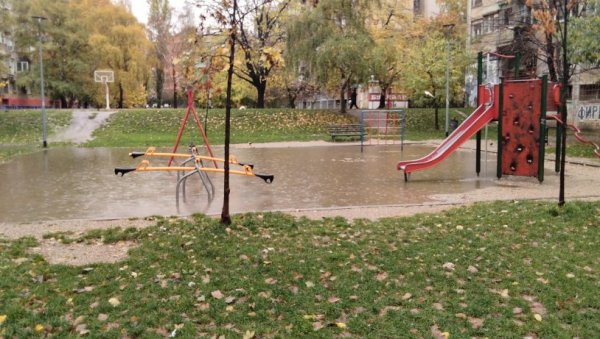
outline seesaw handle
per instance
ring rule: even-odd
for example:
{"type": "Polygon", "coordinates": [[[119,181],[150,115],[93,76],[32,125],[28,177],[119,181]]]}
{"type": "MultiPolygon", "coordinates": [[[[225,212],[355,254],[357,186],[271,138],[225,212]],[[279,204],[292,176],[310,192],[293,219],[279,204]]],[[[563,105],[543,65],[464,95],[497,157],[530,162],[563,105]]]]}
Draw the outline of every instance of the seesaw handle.
{"type": "Polygon", "coordinates": [[[119,175],[120,174],[122,176],[127,173],[134,171],[136,171],[136,168],[115,168],[114,171],[115,175],[119,175]]]}
{"type": "Polygon", "coordinates": [[[264,174],[254,174],[255,176],[260,178],[264,180],[266,182],[264,183],[270,184],[272,183],[274,179],[274,175],[264,174]]]}
{"type": "Polygon", "coordinates": [[[133,151],[135,152],[130,152],[129,155],[133,158],[135,158],[146,155],[146,152],[139,152],[133,151]]]}

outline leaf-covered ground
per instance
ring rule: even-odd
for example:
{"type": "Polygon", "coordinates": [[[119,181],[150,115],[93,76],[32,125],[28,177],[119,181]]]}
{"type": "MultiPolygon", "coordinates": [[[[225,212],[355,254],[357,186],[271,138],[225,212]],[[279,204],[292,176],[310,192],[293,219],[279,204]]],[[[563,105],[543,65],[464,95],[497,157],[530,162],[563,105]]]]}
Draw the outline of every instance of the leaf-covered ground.
{"type": "Polygon", "coordinates": [[[135,241],[138,245],[124,262],[78,267],[51,265],[29,250],[38,242],[31,238],[0,241],[0,337],[50,336],[61,337],[88,334],[100,337],[224,336],[229,337],[427,337],[501,337],[592,338],[600,332],[600,202],[569,203],[561,209],[553,203],[529,202],[499,202],[455,209],[444,213],[374,221],[358,220],[351,223],[341,218],[316,221],[279,214],[263,213],[236,216],[231,227],[225,228],[215,220],[198,214],[190,221],[158,217],[156,226],[139,230],[134,229],[101,231],[74,238],[61,234],[50,235],[65,242],[135,241]]]}

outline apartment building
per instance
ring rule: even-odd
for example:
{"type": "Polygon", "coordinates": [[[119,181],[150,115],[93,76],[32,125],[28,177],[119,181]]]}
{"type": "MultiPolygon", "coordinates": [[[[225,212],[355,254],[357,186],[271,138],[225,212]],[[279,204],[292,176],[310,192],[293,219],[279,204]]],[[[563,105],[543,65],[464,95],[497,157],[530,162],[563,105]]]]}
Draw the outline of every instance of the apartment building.
{"type": "MultiPolygon", "coordinates": [[[[535,38],[535,33],[532,26],[534,22],[531,9],[526,5],[526,0],[469,0],[467,15],[468,33],[468,47],[472,52],[493,51],[503,54],[515,55],[517,52],[521,55],[519,76],[529,78],[543,75],[548,73],[548,67],[540,52],[543,48],[535,38]]],[[[600,126],[600,70],[584,72],[575,72],[571,79],[569,109],[572,120],[583,126],[600,126]]],[[[511,71],[514,67],[515,59],[501,59],[489,58],[484,61],[484,78],[488,81],[498,83],[500,75],[509,79],[515,75],[511,71]]],[[[467,95],[469,102],[473,104],[474,88],[474,74],[469,74],[466,80],[467,95]]]]}

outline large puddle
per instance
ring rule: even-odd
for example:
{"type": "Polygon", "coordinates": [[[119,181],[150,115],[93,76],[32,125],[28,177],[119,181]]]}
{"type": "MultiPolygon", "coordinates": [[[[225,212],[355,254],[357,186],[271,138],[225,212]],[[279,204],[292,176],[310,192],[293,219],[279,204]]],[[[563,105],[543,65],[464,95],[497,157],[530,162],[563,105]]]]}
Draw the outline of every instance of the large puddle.
{"type": "MultiPolygon", "coordinates": [[[[362,154],[358,145],[337,146],[282,148],[233,148],[232,152],[239,160],[254,163],[256,172],[274,174],[276,179],[270,185],[257,178],[231,176],[230,213],[272,210],[286,210],[371,205],[415,204],[432,201],[432,195],[462,193],[492,184],[492,165],[480,179],[474,173],[474,152],[456,152],[439,165],[427,170],[413,173],[409,183],[404,182],[403,174],[394,168],[399,159],[410,159],[426,155],[433,148],[416,145],[406,145],[401,153],[399,145],[368,146],[362,154]]],[[[216,198],[209,202],[197,176],[191,178],[187,185],[187,202],[180,201],[180,211],[176,210],[175,197],[176,174],[161,172],[130,173],[122,177],[114,176],[114,167],[133,167],[140,159],[130,159],[127,154],[134,149],[82,148],[57,148],[17,158],[0,166],[0,222],[30,222],[48,220],[81,219],[102,219],[200,213],[220,214],[222,206],[222,174],[209,174],[216,188],[216,198]]],[[[166,159],[151,158],[152,165],[165,165],[166,159]]],[[[216,149],[216,154],[222,154],[222,149],[216,149]]]]}

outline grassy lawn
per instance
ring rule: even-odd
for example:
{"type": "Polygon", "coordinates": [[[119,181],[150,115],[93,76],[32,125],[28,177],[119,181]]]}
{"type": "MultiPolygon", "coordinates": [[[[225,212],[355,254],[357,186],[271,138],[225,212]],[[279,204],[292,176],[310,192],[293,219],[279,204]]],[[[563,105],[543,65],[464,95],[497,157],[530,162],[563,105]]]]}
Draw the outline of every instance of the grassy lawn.
{"type": "MultiPolygon", "coordinates": [[[[231,143],[289,141],[320,140],[328,140],[327,125],[353,123],[352,117],[331,111],[271,109],[259,110],[232,110],[231,143]]],[[[172,146],[175,140],[181,121],[185,114],[185,109],[125,110],[113,115],[105,126],[97,130],[94,135],[95,139],[85,145],[90,147],[99,146],[117,147],[124,146],[172,146]]],[[[198,112],[201,122],[205,127],[210,143],[216,145],[224,143],[224,110],[210,110],[205,124],[204,119],[204,111],[198,112]]],[[[197,144],[203,143],[201,137],[191,114],[180,142],[189,144],[190,140],[197,144]]]]}
{"type": "Polygon", "coordinates": [[[50,236],[65,242],[116,242],[130,239],[138,244],[124,262],[77,267],[49,264],[41,257],[28,252],[38,241],[30,238],[0,242],[0,337],[56,336],[63,337],[89,333],[96,337],[164,337],[170,334],[183,337],[220,336],[244,338],[287,337],[331,337],[346,336],[379,338],[430,337],[446,332],[452,337],[497,337],[591,338],[600,333],[600,246],[600,202],[572,202],[559,210],[554,203],[530,202],[497,202],[459,208],[441,214],[348,223],[341,218],[312,221],[276,213],[238,215],[226,230],[215,220],[197,214],[192,221],[158,217],[156,226],[140,230],[135,229],[98,231],[82,236],[59,233],[50,236]]]}
{"type": "MultiPolygon", "coordinates": [[[[42,131],[41,110],[10,110],[8,111],[0,111],[0,163],[6,160],[10,157],[39,150],[42,146],[42,131]]],[[[52,135],[55,131],[68,125],[71,119],[71,110],[47,110],[47,131],[48,135],[52,135]]]]}

